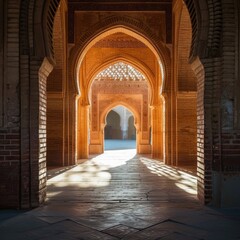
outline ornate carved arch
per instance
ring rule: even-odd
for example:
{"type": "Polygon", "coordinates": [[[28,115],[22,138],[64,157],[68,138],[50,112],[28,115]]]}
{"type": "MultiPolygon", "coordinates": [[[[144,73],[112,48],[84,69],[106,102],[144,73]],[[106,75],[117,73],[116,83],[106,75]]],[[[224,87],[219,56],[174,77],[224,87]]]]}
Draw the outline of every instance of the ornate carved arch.
{"type": "Polygon", "coordinates": [[[168,79],[168,76],[170,76],[170,52],[168,48],[156,35],[152,33],[151,29],[142,22],[136,19],[130,18],[126,16],[113,16],[107,18],[96,24],[87,31],[80,39],[72,49],[70,56],[70,62],[71,70],[70,75],[75,82],[74,84],[76,93],[79,93],[79,87],[76,82],[77,77],[76,73],[77,73],[82,60],[88,49],[105,34],[110,31],[112,33],[119,31],[120,32],[124,32],[136,38],[146,44],[153,52],[162,66],[159,66],[163,72],[164,79],[168,79]]]}
{"type": "Polygon", "coordinates": [[[137,132],[138,131],[140,120],[140,116],[137,110],[133,107],[127,102],[121,101],[117,101],[115,102],[114,102],[109,105],[104,109],[103,110],[100,116],[100,121],[101,129],[103,129],[105,127],[106,123],[106,117],[111,110],[112,109],[115,107],[120,105],[125,107],[133,114],[134,118],[134,124],[136,128],[137,132]]]}
{"type": "MultiPolygon", "coordinates": [[[[87,80],[87,84],[86,88],[88,93],[90,93],[90,89],[96,75],[101,71],[111,65],[120,61],[121,61],[128,64],[133,66],[143,74],[147,78],[147,82],[150,88],[150,95],[152,100],[153,95],[154,79],[154,75],[150,69],[142,62],[140,60],[133,57],[129,55],[123,54],[125,55],[115,55],[112,57],[108,59],[102,64],[101,64],[98,66],[96,66],[90,75],[89,79],[87,80]]],[[[88,101],[86,102],[90,102],[89,99],[89,95],[88,97],[88,101]]],[[[150,103],[152,102],[150,99],[150,103]]]]}

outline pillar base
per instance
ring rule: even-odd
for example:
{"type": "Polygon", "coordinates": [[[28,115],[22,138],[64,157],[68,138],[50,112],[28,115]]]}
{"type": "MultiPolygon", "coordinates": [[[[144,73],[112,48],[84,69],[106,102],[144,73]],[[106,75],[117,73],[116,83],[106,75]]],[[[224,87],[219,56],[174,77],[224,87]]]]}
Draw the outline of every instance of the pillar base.
{"type": "Polygon", "coordinates": [[[90,144],[89,147],[89,154],[99,154],[103,153],[103,146],[100,144],[90,144]]]}

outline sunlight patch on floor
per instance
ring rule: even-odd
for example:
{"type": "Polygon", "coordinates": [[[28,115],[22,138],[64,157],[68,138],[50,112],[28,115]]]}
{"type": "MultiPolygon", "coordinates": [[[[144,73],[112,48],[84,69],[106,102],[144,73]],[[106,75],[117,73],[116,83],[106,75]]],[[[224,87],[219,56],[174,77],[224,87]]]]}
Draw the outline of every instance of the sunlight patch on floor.
{"type": "Polygon", "coordinates": [[[151,172],[152,173],[157,175],[161,177],[166,177],[174,181],[175,181],[175,185],[179,188],[190,194],[195,195],[197,194],[197,179],[195,176],[173,167],[165,165],[163,162],[151,159],[141,157],[140,160],[151,172]]]}
{"type": "Polygon", "coordinates": [[[136,154],[136,150],[134,149],[130,149],[126,150],[109,150],[104,152],[104,154],[99,155],[89,160],[90,165],[91,163],[100,166],[104,166],[109,169],[112,168],[119,167],[117,166],[125,165],[129,160],[133,159],[136,154]]]}
{"type": "Polygon", "coordinates": [[[82,161],[75,167],[64,173],[59,175],[52,178],[48,181],[48,186],[53,186],[59,188],[63,188],[69,186],[75,186],[80,188],[97,187],[101,187],[108,186],[110,182],[111,178],[111,174],[108,170],[112,168],[118,167],[126,164],[129,160],[133,159],[136,154],[136,149],[129,149],[127,150],[120,150],[116,151],[112,150],[110,151],[105,151],[104,154],[99,155],[88,160],[82,161]]]}

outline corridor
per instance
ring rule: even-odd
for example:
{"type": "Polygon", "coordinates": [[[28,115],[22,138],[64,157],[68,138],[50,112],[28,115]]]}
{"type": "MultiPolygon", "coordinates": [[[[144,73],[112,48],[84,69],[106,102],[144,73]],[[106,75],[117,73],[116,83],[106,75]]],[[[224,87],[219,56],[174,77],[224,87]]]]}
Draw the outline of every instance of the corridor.
{"type": "Polygon", "coordinates": [[[115,151],[110,150],[99,156],[93,156],[88,160],[80,160],[77,166],[72,167],[55,169],[48,171],[48,193],[45,205],[28,212],[0,211],[0,231],[2,240],[19,239],[29,240],[40,239],[87,239],[121,239],[144,240],[148,239],[179,240],[197,239],[222,240],[240,239],[239,223],[240,224],[239,210],[216,210],[200,205],[197,199],[196,182],[196,177],[193,173],[164,165],[161,161],[154,160],[146,156],[136,156],[136,150],[127,149],[115,151]]]}

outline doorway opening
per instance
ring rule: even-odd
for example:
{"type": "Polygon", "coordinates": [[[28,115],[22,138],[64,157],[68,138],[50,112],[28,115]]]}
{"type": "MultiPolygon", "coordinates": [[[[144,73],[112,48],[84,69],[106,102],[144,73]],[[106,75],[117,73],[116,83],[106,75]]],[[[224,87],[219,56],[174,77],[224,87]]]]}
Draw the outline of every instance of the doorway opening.
{"type": "Polygon", "coordinates": [[[104,129],[104,150],[130,149],[136,149],[136,129],[134,125],[134,117],[133,115],[126,107],[122,106],[117,106],[108,112],[106,119],[106,125],[104,129]]]}
{"type": "MultiPolygon", "coordinates": [[[[113,133],[107,125],[105,129],[106,115],[116,107],[121,105],[127,107],[135,115],[129,120],[128,124],[135,122],[136,128],[133,133],[124,134],[124,138],[134,138],[138,154],[151,154],[152,158],[161,159],[164,163],[191,169],[196,167],[196,80],[188,62],[188,52],[184,49],[190,49],[191,39],[191,25],[187,10],[186,8],[180,18],[182,22],[188,21],[188,25],[184,24],[175,30],[178,33],[174,39],[178,47],[174,47],[174,68],[172,81],[169,77],[165,64],[169,64],[168,59],[168,52],[163,51],[161,55],[152,50],[153,46],[135,32],[123,27],[118,27],[104,30],[89,43],[76,61],[76,82],[74,91],[78,94],[72,103],[72,120],[70,128],[76,131],[70,131],[76,158],[85,159],[91,154],[100,154],[104,152],[107,138],[112,139],[118,139],[122,138],[121,126],[113,133]],[[185,33],[189,33],[188,41],[184,40],[185,33]],[[161,61],[162,57],[165,61],[161,61]]],[[[56,104],[56,98],[63,96],[64,85],[63,83],[62,91],[51,93],[56,104]]],[[[63,156],[65,144],[63,145],[61,153],[63,156]]],[[[78,48],[71,51],[77,53],[78,48]]],[[[52,135],[48,134],[48,141],[52,135]]],[[[65,143],[61,137],[61,144],[65,143]]],[[[55,150],[59,149],[52,144],[55,150]]],[[[62,113],[64,119],[64,107],[62,113]]]]}
{"type": "Polygon", "coordinates": [[[90,101],[89,108],[89,127],[90,131],[89,136],[89,154],[101,154],[107,149],[118,146],[118,149],[137,149],[137,153],[150,153],[151,149],[149,138],[149,131],[151,122],[150,99],[151,94],[150,91],[147,77],[143,72],[141,68],[130,63],[127,59],[122,58],[118,61],[114,60],[105,62],[94,75],[90,90],[89,97],[90,101]],[[112,142],[118,140],[117,143],[109,146],[109,139],[112,142]]]}
{"type": "MultiPolygon", "coordinates": [[[[134,38],[127,30],[115,28],[114,32],[106,31],[89,45],[84,52],[85,55],[79,60],[79,67],[76,67],[77,71],[77,75],[81,81],[78,81],[76,85],[80,91],[78,96],[79,102],[77,107],[71,109],[77,109],[77,112],[72,119],[77,119],[78,123],[76,129],[77,137],[73,136],[72,139],[77,139],[76,147],[78,152],[77,157],[87,156],[92,153],[100,154],[104,148],[103,142],[104,138],[102,134],[107,131],[102,124],[102,116],[99,112],[100,108],[94,113],[92,109],[95,103],[102,101],[102,112],[109,111],[110,106],[106,105],[116,106],[116,99],[119,105],[120,102],[128,103],[132,102],[128,95],[124,100],[122,92],[127,93],[123,86],[124,80],[119,80],[122,90],[119,94],[106,92],[111,86],[111,81],[116,79],[106,79],[100,78],[94,82],[96,74],[116,63],[121,66],[127,63],[131,65],[139,67],[145,73],[153,73],[146,75],[150,83],[152,99],[148,95],[147,100],[142,102],[141,109],[148,108],[149,114],[137,114],[135,119],[140,132],[137,146],[140,153],[152,153],[152,156],[164,160],[164,163],[189,168],[196,167],[196,96],[195,81],[193,81],[190,65],[187,65],[188,56],[187,51],[181,51],[190,46],[191,40],[178,43],[180,47],[175,49],[174,55],[178,56],[176,63],[174,83],[176,95],[168,95],[167,89],[168,82],[163,83],[164,76],[167,77],[158,65],[159,59],[152,54],[148,46],[134,38]],[[102,96],[93,94],[92,82],[102,90],[102,96]],[[166,105],[159,100],[165,87],[167,90],[163,93],[166,100],[166,105]],[[113,96],[104,98],[106,94],[111,95],[115,95],[115,100],[113,96]],[[108,88],[104,87],[105,81],[108,82],[108,88]],[[128,42],[131,46],[126,46],[126,38],[128,42]],[[144,117],[147,121],[142,121],[144,117]],[[191,147],[186,148],[186,145],[191,147]]],[[[131,81],[131,85],[135,85],[134,92],[138,91],[142,82],[131,81]]],[[[188,29],[183,25],[182,29],[175,31],[185,36],[188,29]]],[[[134,122],[133,118],[128,121],[134,122]]],[[[124,86],[129,90],[128,85],[124,86]]],[[[140,105],[136,104],[136,109],[140,105]]],[[[175,41],[178,42],[177,36],[175,41]]]]}

